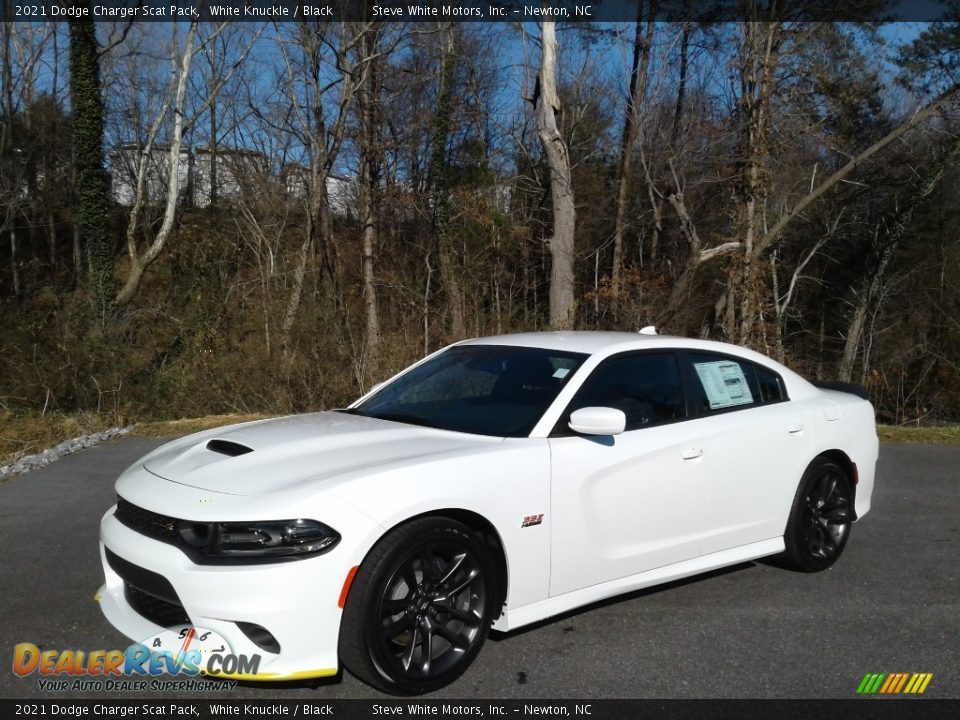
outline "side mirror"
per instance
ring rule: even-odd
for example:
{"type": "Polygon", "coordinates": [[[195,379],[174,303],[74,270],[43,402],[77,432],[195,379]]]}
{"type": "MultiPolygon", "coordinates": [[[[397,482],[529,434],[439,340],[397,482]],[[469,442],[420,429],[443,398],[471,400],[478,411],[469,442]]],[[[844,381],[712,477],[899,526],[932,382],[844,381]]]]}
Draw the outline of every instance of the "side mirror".
{"type": "Polygon", "coordinates": [[[575,411],[570,415],[569,427],[576,432],[583,434],[608,436],[621,434],[625,430],[626,419],[625,415],[621,410],[607,407],[585,407],[575,411]]]}

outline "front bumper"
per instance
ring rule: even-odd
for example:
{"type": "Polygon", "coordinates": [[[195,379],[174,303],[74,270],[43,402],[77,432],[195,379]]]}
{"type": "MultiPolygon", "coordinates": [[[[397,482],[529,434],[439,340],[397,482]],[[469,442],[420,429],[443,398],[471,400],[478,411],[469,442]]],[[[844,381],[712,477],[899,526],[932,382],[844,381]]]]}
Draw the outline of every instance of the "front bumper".
{"type": "Polygon", "coordinates": [[[135,589],[132,597],[126,582],[108,560],[108,550],[121,559],[124,573],[130,581],[129,565],[168,581],[192,626],[212,630],[226,641],[234,655],[261,656],[256,674],[228,673],[212,667],[209,674],[237,679],[264,680],[291,680],[335,675],[338,670],[337,647],[342,610],[338,604],[347,574],[362,558],[362,552],[342,542],[336,548],[318,557],[287,562],[229,566],[196,565],[176,547],[140,534],[115,519],[112,507],[101,520],[100,553],[106,581],[97,594],[104,616],[119,631],[137,643],[161,633],[166,627],[142,615],[129,601],[145,588],[135,589]],[[237,622],[260,625],[276,638],[280,652],[267,652],[244,633],[237,622]]]}

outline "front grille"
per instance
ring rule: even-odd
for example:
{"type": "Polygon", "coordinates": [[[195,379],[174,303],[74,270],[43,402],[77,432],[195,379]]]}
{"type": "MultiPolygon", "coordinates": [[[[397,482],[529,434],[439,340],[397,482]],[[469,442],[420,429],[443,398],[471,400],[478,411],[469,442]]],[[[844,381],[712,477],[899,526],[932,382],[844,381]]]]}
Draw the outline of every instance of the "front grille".
{"type": "Polygon", "coordinates": [[[124,584],[124,595],[129,605],[139,614],[154,624],[164,627],[168,627],[193,624],[182,605],[171,603],[151,595],[128,583],[124,584]]]}
{"type": "Polygon", "coordinates": [[[144,509],[130,503],[118,496],[115,517],[123,524],[140,533],[164,542],[179,543],[180,539],[179,526],[180,520],[144,509]]]}

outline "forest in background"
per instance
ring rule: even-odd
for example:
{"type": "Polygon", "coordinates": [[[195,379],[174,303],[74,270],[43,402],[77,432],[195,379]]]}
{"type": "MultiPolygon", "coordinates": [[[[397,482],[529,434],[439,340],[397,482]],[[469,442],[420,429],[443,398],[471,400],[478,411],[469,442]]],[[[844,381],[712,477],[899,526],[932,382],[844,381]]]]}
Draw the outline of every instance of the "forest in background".
{"type": "Polygon", "coordinates": [[[865,383],[884,423],[960,420],[960,124],[960,21],[914,26],[903,43],[885,26],[788,20],[782,2],[744,2],[741,23],[664,22],[645,1],[634,24],[258,23],[3,23],[0,54],[0,409],[9,412],[98,412],[122,419],[186,417],[233,412],[287,413],[338,406],[422,355],[464,337],[549,328],[634,330],[654,323],[662,333],[733,341],[772,355],[808,377],[865,383]],[[206,199],[196,202],[197,177],[180,177],[181,156],[206,157],[206,199]],[[127,198],[116,198],[119,158],[127,159],[127,198]]]}

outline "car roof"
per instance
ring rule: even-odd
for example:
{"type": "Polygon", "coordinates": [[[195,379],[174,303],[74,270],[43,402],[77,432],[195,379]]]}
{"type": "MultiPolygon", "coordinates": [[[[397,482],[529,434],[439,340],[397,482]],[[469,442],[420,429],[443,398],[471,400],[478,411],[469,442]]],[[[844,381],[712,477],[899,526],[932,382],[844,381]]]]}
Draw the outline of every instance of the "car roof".
{"type": "Polygon", "coordinates": [[[724,343],[665,335],[638,333],[603,331],[550,331],[509,334],[471,339],[457,344],[498,345],[532,347],[582,353],[593,355],[599,353],[604,355],[625,350],[667,347],[685,347],[743,354],[744,348],[724,343]]]}
{"type": "Polygon", "coordinates": [[[780,363],[765,355],[744,347],[716,341],[655,334],[601,331],[550,331],[509,334],[477,338],[463,341],[456,345],[490,345],[531,347],[582,353],[604,357],[612,354],[634,350],[662,348],[682,348],[728,354],[766,366],[779,372],[786,381],[791,394],[816,394],[816,389],[807,380],[780,363]]]}

